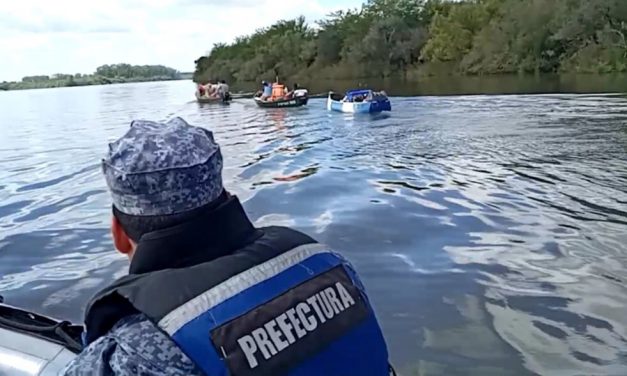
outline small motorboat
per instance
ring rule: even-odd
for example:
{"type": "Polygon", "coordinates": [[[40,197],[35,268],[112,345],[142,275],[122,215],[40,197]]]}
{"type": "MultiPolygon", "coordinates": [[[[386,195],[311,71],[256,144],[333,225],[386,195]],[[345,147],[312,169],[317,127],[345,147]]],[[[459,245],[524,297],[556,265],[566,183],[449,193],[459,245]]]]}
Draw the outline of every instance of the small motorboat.
{"type": "Polygon", "coordinates": [[[254,96],[255,103],[260,107],[265,108],[276,108],[299,107],[307,104],[309,97],[307,89],[297,88],[290,94],[288,92],[285,86],[277,82],[277,83],[272,84],[272,96],[265,100],[261,100],[261,92],[254,96]]]}
{"type": "Polygon", "coordinates": [[[27,375],[50,376],[59,374],[64,368],[82,349],[81,339],[83,331],[82,326],[59,321],[48,317],[3,304],[0,296],[0,375],[27,375]]]}
{"type": "Polygon", "coordinates": [[[385,92],[378,92],[368,89],[359,89],[357,90],[348,90],[345,95],[332,92],[329,93],[327,101],[327,109],[331,111],[336,111],[348,113],[376,113],[386,111],[391,111],[391,104],[385,92]]]}
{"type": "Polygon", "coordinates": [[[298,107],[306,105],[308,101],[308,95],[295,96],[291,98],[284,98],[273,100],[262,100],[259,95],[253,98],[255,102],[259,107],[266,108],[281,108],[298,107]]]}

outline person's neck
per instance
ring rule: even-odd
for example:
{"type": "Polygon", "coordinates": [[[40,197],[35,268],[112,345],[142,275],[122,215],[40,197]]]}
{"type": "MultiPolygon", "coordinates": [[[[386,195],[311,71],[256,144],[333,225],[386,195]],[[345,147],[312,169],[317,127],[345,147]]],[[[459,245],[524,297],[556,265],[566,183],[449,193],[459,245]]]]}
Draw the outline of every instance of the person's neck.
{"type": "Polygon", "coordinates": [[[188,267],[199,263],[208,262],[220,257],[227,255],[257,239],[262,234],[252,225],[238,199],[234,196],[229,196],[221,205],[211,208],[189,221],[176,226],[143,235],[138,243],[133,256],[129,270],[130,274],[139,274],[164,269],[188,267]]]}

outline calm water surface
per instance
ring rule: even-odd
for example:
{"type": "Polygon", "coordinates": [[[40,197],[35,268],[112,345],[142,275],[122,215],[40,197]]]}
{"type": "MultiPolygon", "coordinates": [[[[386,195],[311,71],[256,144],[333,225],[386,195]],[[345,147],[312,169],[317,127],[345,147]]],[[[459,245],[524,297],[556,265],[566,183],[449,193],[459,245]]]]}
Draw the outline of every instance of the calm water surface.
{"type": "Polygon", "coordinates": [[[390,115],[356,116],[325,112],[323,100],[313,100],[307,108],[263,111],[246,99],[224,107],[191,103],[193,86],[185,81],[0,93],[0,292],[12,304],[79,321],[86,301],[95,291],[126,272],[127,262],[115,254],[107,231],[111,204],[98,166],[108,144],[123,133],[134,118],[161,120],[177,115],[214,131],[225,155],[225,177],[227,188],[241,197],[254,223],[294,226],[346,253],[361,273],[381,319],[393,359],[401,374],[550,375],[627,375],[627,98],[615,95],[454,96],[395,98],[390,115]]]}

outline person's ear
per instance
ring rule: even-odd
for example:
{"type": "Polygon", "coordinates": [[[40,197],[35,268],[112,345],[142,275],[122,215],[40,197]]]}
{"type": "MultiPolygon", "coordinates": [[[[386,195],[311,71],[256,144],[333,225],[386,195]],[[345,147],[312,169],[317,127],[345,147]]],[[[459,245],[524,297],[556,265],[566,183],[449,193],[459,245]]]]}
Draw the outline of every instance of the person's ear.
{"type": "Polygon", "coordinates": [[[128,255],[132,254],[134,248],[131,240],[122,227],[120,223],[116,217],[112,216],[111,230],[114,243],[115,246],[118,251],[123,254],[128,255]]]}

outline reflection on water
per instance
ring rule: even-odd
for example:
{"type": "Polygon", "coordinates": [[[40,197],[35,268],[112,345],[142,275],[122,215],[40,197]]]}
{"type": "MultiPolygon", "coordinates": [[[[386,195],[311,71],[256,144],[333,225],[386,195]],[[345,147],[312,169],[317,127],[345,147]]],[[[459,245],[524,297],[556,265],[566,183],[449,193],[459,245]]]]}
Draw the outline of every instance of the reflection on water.
{"type": "Polygon", "coordinates": [[[249,100],[236,101],[229,106],[201,105],[189,101],[194,86],[186,82],[173,82],[0,93],[0,291],[9,302],[78,321],[89,295],[126,271],[126,261],[113,252],[107,229],[110,205],[98,163],[108,143],[120,135],[134,118],[166,119],[177,114],[214,131],[224,150],[226,185],[243,199],[251,218],[259,225],[276,224],[294,226],[344,252],[360,271],[381,319],[393,358],[401,373],[497,375],[546,374],[627,374],[627,272],[627,99],[617,95],[540,95],[425,97],[394,98],[394,112],[380,116],[358,116],[326,112],[323,100],[312,100],[307,108],[260,110],[249,100]]]}
{"type": "MultiPolygon", "coordinates": [[[[375,78],[364,78],[357,80],[327,80],[314,77],[308,79],[302,79],[299,84],[314,93],[324,93],[331,91],[341,92],[356,87],[372,87],[385,90],[389,93],[398,96],[435,95],[503,94],[532,94],[555,93],[611,93],[624,92],[627,85],[627,75],[623,74],[607,75],[560,75],[542,74],[540,75],[498,75],[476,76],[447,76],[425,77],[415,80],[407,80],[400,78],[379,79],[375,78]]],[[[257,83],[235,84],[235,90],[252,91],[258,90],[257,83]]]]}

